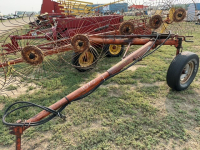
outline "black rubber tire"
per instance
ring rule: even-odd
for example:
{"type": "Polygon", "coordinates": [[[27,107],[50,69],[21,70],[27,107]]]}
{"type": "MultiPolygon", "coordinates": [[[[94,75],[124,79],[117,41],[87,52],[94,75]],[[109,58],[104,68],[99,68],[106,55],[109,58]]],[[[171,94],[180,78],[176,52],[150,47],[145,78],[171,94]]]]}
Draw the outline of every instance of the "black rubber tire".
{"type": "Polygon", "coordinates": [[[187,51],[185,52],[180,53],[182,54],[177,55],[171,63],[169,67],[167,72],[167,76],[166,78],[168,86],[177,91],[181,91],[187,89],[192,82],[196,75],[198,71],[199,65],[199,58],[197,54],[191,52],[187,52],[187,51]],[[189,76],[185,76],[187,77],[185,82],[182,83],[181,80],[181,75],[183,75],[183,72],[187,64],[191,64],[193,66],[191,70],[188,71],[190,71],[190,75],[189,76]]]}
{"type": "Polygon", "coordinates": [[[110,54],[109,48],[110,44],[106,44],[108,45],[104,45],[103,50],[105,53],[107,57],[117,57],[121,56],[121,55],[124,51],[124,45],[121,46],[121,49],[119,53],[115,55],[114,56],[111,52],[110,54]]]}
{"type": "Polygon", "coordinates": [[[98,60],[97,60],[99,55],[97,51],[91,51],[93,52],[89,51],[93,54],[94,58],[93,63],[89,66],[85,67],[81,67],[78,60],[79,60],[79,58],[82,53],[75,53],[74,51],[73,55],[72,64],[74,65],[74,69],[75,67],[79,72],[83,72],[88,71],[92,69],[96,66],[98,60]]]}

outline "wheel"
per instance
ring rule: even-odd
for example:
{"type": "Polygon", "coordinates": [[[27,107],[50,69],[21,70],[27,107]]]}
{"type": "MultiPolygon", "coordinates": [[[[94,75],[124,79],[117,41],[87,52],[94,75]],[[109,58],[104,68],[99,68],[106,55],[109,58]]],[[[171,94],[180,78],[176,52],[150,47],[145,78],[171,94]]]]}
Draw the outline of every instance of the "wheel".
{"type": "Polygon", "coordinates": [[[131,35],[134,31],[134,24],[133,23],[129,21],[124,21],[126,22],[122,22],[119,28],[119,31],[121,35],[131,35]]]}
{"type": "Polygon", "coordinates": [[[81,72],[84,72],[88,70],[91,70],[96,64],[97,63],[99,54],[98,53],[95,49],[94,47],[89,47],[91,48],[87,51],[81,53],[79,52],[74,52],[72,60],[72,63],[77,70],[81,72]]]}
{"type": "Polygon", "coordinates": [[[103,48],[103,50],[106,54],[107,57],[116,57],[120,56],[123,52],[124,50],[124,46],[123,45],[119,45],[109,44],[110,45],[105,45],[103,48]]]}
{"type": "Polygon", "coordinates": [[[161,26],[163,21],[162,22],[162,17],[159,15],[155,15],[149,19],[149,26],[153,29],[157,29],[161,26]]]}
{"type": "MultiPolygon", "coordinates": [[[[60,67],[58,58],[56,54],[59,52],[56,43],[51,36],[50,36],[42,30],[38,30],[26,28],[20,28],[12,31],[6,36],[4,41],[0,48],[1,54],[0,58],[3,64],[5,65],[4,70],[5,70],[9,71],[11,67],[12,71],[10,74],[11,77],[14,76],[20,77],[24,79],[33,80],[37,80],[51,77],[59,73],[60,67]],[[47,52],[50,52],[50,50],[52,55],[47,54],[47,52]],[[10,65],[6,65],[7,61],[10,65]],[[46,38],[40,38],[41,36],[46,38]],[[53,50],[54,48],[54,53],[52,52],[53,50]]],[[[5,76],[8,73],[4,71],[5,76]]]]}
{"type": "Polygon", "coordinates": [[[167,84],[173,89],[179,91],[187,89],[192,82],[196,75],[198,70],[199,64],[199,57],[195,53],[189,52],[183,52],[175,57],[173,61],[171,63],[168,69],[167,76],[167,84]]]}

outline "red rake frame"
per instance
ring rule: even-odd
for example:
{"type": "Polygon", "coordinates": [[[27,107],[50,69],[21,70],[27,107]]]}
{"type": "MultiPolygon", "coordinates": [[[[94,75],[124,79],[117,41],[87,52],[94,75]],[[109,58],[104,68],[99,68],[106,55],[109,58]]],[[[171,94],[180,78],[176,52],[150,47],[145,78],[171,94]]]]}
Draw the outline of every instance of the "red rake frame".
{"type": "MultiPolygon", "coordinates": [[[[155,38],[156,36],[157,35],[114,35],[117,34],[118,34],[118,31],[110,31],[112,32],[107,32],[106,34],[110,33],[110,35],[109,35],[105,35],[105,33],[90,35],[89,34],[88,38],[92,46],[93,43],[101,45],[106,44],[125,45],[129,45],[127,44],[134,45],[143,45],[150,41],[152,39],[147,39],[148,38],[155,38]],[[141,39],[141,38],[146,37],[146,39],[141,39]],[[111,34],[115,34],[113,35],[111,35],[111,34]]],[[[73,50],[73,46],[71,44],[65,45],[59,47],[53,48],[49,47],[45,47],[54,43],[56,42],[48,42],[50,43],[40,44],[42,45],[37,45],[39,48],[43,50],[43,55],[46,56],[55,54],[68,51],[73,50]]],[[[174,45],[176,48],[178,45],[178,38],[182,38],[180,36],[174,35],[170,35],[171,39],[166,41],[164,45],[174,45]]],[[[21,58],[19,58],[14,60],[0,64],[0,68],[3,67],[10,65],[12,65],[23,62],[25,61],[21,58]]],[[[13,42],[11,43],[16,43],[14,47],[18,47],[16,41],[17,40],[26,39],[45,38],[42,36],[43,37],[24,36],[23,37],[13,36],[13,42]]],[[[167,34],[163,34],[159,36],[164,39],[158,40],[156,41],[156,45],[163,43],[163,42],[167,36],[167,34]]],[[[11,45],[4,45],[4,47],[9,46],[10,49],[7,49],[8,52],[6,53],[2,53],[1,56],[12,53],[14,53],[14,52],[11,45]]],[[[70,41],[70,39],[65,39],[57,41],[57,43],[69,43],[70,41]]],[[[184,40],[186,41],[186,37],[182,37],[183,39],[184,40]]],[[[179,52],[180,51],[177,51],[177,55],[179,52]]]]}
{"type": "MultiPolygon", "coordinates": [[[[68,51],[73,50],[73,48],[70,43],[72,37],[77,34],[87,34],[90,41],[91,45],[100,44],[98,45],[111,44],[121,45],[127,44],[142,45],[148,42],[148,39],[142,40],[141,38],[140,40],[134,39],[134,41],[126,43],[128,42],[122,38],[129,38],[130,36],[121,36],[122,39],[108,39],[105,37],[111,35],[120,35],[120,28],[122,24],[127,22],[132,24],[134,29],[132,34],[140,35],[144,35],[143,37],[149,37],[145,35],[152,35],[151,34],[151,28],[147,24],[148,17],[140,19],[133,19],[123,22],[123,15],[112,15],[108,16],[98,16],[94,17],[76,18],[72,17],[66,18],[61,18],[57,17],[54,21],[55,25],[51,28],[45,29],[39,29],[42,28],[35,23],[30,24],[32,30],[28,32],[24,35],[19,36],[17,35],[10,35],[11,43],[6,44],[2,45],[4,53],[1,53],[0,56],[4,56],[10,54],[23,50],[24,49],[20,48],[17,41],[19,40],[32,39],[45,39],[50,41],[50,42],[38,45],[36,45],[43,53],[43,57],[50,55],[56,54],[68,51]],[[53,48],[51,44],[59,45],[59,47],[53,48]],[[40,35],[40,33],[45,33],[45,35],[40,35]],[[102,39],[103,37],[107,40],[102,39]],[[36,34],[38,36],[33,36],[36,34]],[[89,31],[89,33],[85,32],[89,31]]],[[[24,62],[23,58],[18,58],[8,62],[4,62],[0,64],[0,68],[6,66],[24,62]]],[[[169,21],[169,16],[163,21],[164,22],[169,21]]],[[[167,45],[175,45],[175,44],[167,42],[166,46],[167,45]]],[[[132,36],[132,37],[136,38],[138,36],[132,36]]],[[[118,36],[114,36],[114,38],[116,37],[118,36]]]]}
{"type": "MultiPolygon", "coordinates": [[[[87,31],[92,29],[92,32],[88,35],[91,45],[95,45],[114,44],[123,43],[128,44],[125,42],[116,42],[118,41],[112,42],[107,42],[107,43],[103,40],[102,39],[102,35],[118,35],[120,34],[118,29],[119,29],[121,17],[118,16],[113,19],[113,23],[117,21],[118,19],[119,23],[106,26],[106,21],[99,22],[101,23],[97,25],[95,23],[92,28],[91,25],[85,24],[81,29],[79,28],[75,28],[71,26],[71,22],[69,25],[72,28],[65,32],[62,33],[58,31],[61,30],[61,25],[60,28],[58,23],[58,27],[54,27],[51,29],[46,29],[40,31],[40,32],[36,30],[36,34],[40,34],[42,31],[46,34],[44,35],[33,36],[33,30],[24,35],[19,36],[17,35],[10,35],[11,43],[6,44],[2,45],[4,53],[1,53],[0,56],[4,56],[10,54],[14,54],[19,51],[24,50],[18,46],[18,40],[43,39],[49,40],[49,42],[44,44],[36,45],[43,53],[43,57],[47,56],[60,53],[65,52],[72,50],[74,50],[70,43],[71,43],[71,38],[69,37],[73,37],[79,31],[87,31]],[[59,45],[59,47],[54,48],[53,49],[52,44],[59,45]],[[61,35],[63,39],[58,39],[58,32],[60,37],[61,35]],[[48,31],[52,31],[52,34],[49,35],[48,31]],[[95,27],[100,26],[99,29],[95,27]],[[107,32],[104,31],[109,31],[107,32]]],[[[147,34],[150,35],[151,33],[151,29],[146,27],[146,19],[144,18],[145,19],[129,20],[133,25],[137,25],[133,33],[136,34],[141,34],[145,36],[147,36],[143,34],[147,34]]],[[[17,59],[9,61],[9,62],[0,63],[0,68],[5,67],[9,65],[12,65],[24,62],[24,58],[17,58],[17,59]]],[[[140,41],[135,43],[134,45],[141,45],[145,44],[148,40],[145,41],[141,43],[140,41]]],[[[127,36],[122,36],[122,38],[127,38],[127,36]]],[[[61,21],[58,22],[62,22],[63,18],[61,21]]],[[[100,20],[102,20],[101,17],[100,20]]],[[[72,22],[74,21],[69,21],[72,22]]]]}

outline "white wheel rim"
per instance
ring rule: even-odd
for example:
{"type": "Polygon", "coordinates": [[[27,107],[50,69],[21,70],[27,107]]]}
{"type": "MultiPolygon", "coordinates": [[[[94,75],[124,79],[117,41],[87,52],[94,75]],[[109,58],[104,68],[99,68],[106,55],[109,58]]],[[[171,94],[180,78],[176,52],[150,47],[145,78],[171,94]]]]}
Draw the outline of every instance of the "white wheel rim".
{"type": "Polygon", "coordinates": [[[194,69],[194,65],[193,61],[189,61],[185,66],[182,71],[182,73],[180,77],[180,82],[181,84],[185,84],[190,78],[192,74],[194,69]]]}

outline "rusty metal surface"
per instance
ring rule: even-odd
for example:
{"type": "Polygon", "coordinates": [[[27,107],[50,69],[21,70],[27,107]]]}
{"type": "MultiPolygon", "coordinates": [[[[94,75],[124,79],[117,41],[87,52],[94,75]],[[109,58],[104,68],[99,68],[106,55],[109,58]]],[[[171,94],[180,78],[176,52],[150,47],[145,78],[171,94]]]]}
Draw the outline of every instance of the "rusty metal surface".
{"type": "MultiPolygon", "coordinates": [[[[116,39],[110,38],[89,38],[91,43],[93,42],[96,43],[114,44],[118,45],[122,44],[123,45],[129,45],[127,44],[131,43],[131,45],[143,45],[150,41],[152,39],[146,39],[132,38],[118,39],[114,38],[116,39]]],[[[175,45],[175,47],[178,43],[177,44],[178,40],[174,39],[176,40],[172,39],[170,39],[168,40],[163,44],[166,45],[175,45]]],[[[156,41],[156,45],[159,45],[165,41],[165,39],[160,39],[156,41]]]]}
{"type": "Polygon", "coordinates": [[[13,127],[15,126],[12,127],[12,125],[9,129],[10,131],[11,129],[10,134],[12,134],[16,136],[16,150],[21,150],[21,135],[22,135],[24,130],[28,128],[29,127],[21,126],[15,127],[17,126],[13,127]]]}

